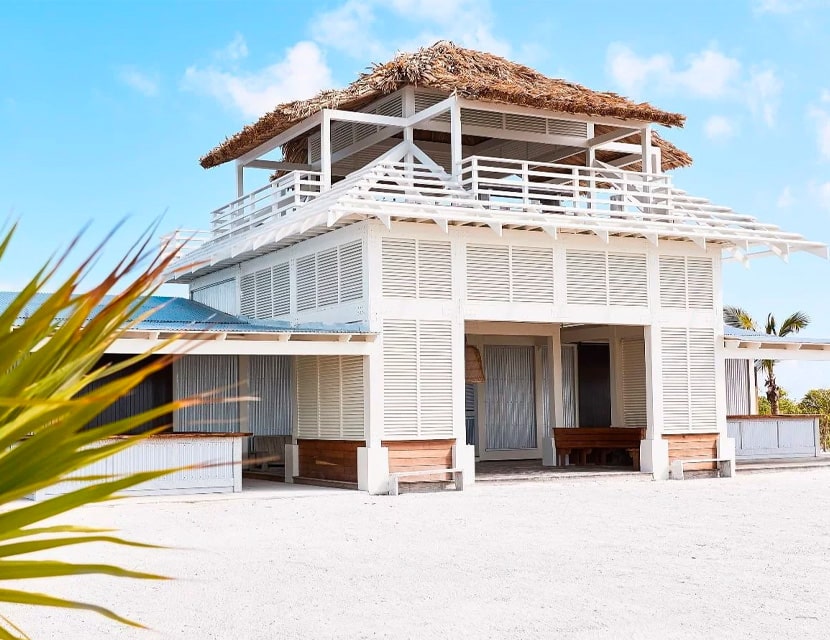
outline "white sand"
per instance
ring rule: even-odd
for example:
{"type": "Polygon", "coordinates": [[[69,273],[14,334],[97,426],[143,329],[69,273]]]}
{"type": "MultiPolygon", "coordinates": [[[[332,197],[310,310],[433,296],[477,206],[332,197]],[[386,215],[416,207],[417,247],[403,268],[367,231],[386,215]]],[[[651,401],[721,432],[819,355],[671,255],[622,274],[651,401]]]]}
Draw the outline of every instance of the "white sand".
{"type": "Polygon", "coordinates": [[[99,545],[63,554],[66,559],[112,562],[175,576],[177,580],[163,583],[95,578],[67,579],[39,587],[110,606],[155,628],[154,632],[131,631],[92,614],[12,607],[1,610],[38,640],[114,638],[240,639],[325,638],[826,638],[830,633],[830,515],[827,492],[830,470],[823,470],[749,475],[734,479],[652,483],[618,479],[541,482],[475,487],[463,493],[409,494],[394,498],[306,487],[260,486],[236,496],[129,500],[115,505],[89,507],[76,513],[74,524],[118,526],[129,537],[188,549],[157,551],[99,545]]]}

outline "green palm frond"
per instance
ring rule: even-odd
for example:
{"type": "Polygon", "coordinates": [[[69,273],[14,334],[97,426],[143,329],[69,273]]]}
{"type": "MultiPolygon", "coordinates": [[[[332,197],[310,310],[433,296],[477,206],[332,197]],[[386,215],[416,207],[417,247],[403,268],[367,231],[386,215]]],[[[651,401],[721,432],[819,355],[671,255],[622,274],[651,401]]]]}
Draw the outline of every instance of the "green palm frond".
{"type": "Polygon", "coordinates": [[[756,330],[756,324],[748,312],[742,308],[733,306],[725,306],[723,310],[723,319],[725,324],[732,327],[748,330],[756,330]]]}
{"type": "MultiPolygon", "coordinates": [[[[16,502],[138,442],[156,432],[152,430],[130,438],[110,439],[186,405],[205,401],[199,398],[165,404],[145,413],[90,428],[89,423],[122,396],[129,393],[147,377],[172,361],[167,357],[148,358],[150,351],[108,368],[99,368],[97,363],[123,331],[142,319],[138,312],[157,289],[176,252],[158,252],[150,245],[155,229],[149,229],[113,269],[91,288],[82,291],[80,286],[103,247],[103,243],[64,280],[53,284],[56,271],[67,263],[69,250],[36,273],[0,315],[0,603],[14,603],[94,611],[120,623],[141,626],[108,610],[89,603],[14,589],[14,580],[43,579],[66,575],[95,574],[138,579],[163,579],[159,575],[94,563],[72,563],[41,559],[44,553],[93,542],[135,546],[152,546],[119,538],[110,530],[41,523],[48,519],[62,516],[79,506],[112,499],[117,493],[170,472],[156,471],[113,477],[86,475],[77,490],[41,502],[21,503],[16,502]],[[49,283],[55,291],[41,300],[35,296],[49,283]],[[93,391],[81,393],[92,381],[98,383],[93,391]],[[27,555],[39,552],[39,560],[27,555]]],[[[0,640],[26,638],[24,632],[0,614],[0,640]]],[[[0,260],[6,252],[14,232],[14,227],[0,239],[0,260]]]]}
{"type": "Polygon", "coordinates": [[[808,326],[810,322],[810,318],[805,312],[797,311],[784,320],[779,329],[778,335],[782,337],[795,333],[797,333],[808,326]]]}

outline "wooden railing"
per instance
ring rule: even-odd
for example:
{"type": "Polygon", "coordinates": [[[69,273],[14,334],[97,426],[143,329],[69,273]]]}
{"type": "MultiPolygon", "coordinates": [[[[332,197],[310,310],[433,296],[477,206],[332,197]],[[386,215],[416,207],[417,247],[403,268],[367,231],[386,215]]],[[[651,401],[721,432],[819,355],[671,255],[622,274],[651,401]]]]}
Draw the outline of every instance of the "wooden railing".
{"type": "Polygon", "coordinates": [[[213,241],[242,233],[250,229],[291,214],[304,204],[318,197],[320,193],[320,173],[308,171],[293,171],[272,182],[227,204],[211,213],[211,231],[213,241]]]}

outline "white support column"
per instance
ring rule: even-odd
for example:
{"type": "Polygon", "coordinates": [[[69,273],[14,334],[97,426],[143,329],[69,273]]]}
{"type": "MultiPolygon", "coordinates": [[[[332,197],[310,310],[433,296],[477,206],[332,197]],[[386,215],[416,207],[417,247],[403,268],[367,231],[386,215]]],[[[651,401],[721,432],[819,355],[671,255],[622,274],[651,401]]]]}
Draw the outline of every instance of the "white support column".
{"type": "Polygon", "coordinates": [[[453,448],[453,466],[462,470],[464,487],[473,484],[475,480],[475,446],[467,443],[466,428],[466,415],[465,390],[466,382],[465,349],[465,322],[461,319],[460,302],[457,302],[454,310],[452,360],[453,425],[453,434],[456,442],[453,448]]]}
{"type": "MultiPolygon", "coordinates": [[[[710,251],[713,261],[713,272],[714,278],[713,289],[715,293],[715,311],[712,318],[714,332],[716,408],[717,423],[719,435],[718,440],[718,457],[731,461],[723,467],[728,470],[728,476],[734,476],[736,468],[736,445],[735,438],[729,437],[726,416],[726,399],[725,348],[722,336],[722,319],[719,310],[723,308],[722,260],[719,252],[710,251]]],[[[751,361],[747,364],[754,369],[754,365],[751,361]]],[[[757,407],[757,396],[755,402],[757,407]]]]}
{"type": "Polygon", "coordinates": [[[364,357],[364,418],[366,447],[358,447],[358,489],[376,495],[388,493],[389,471],[388,448],[382,446],[383,430],[383,361],[382,336],[379,336],[370,354],[364,357]]]}
{"type": "Polygon", "coordinates": [[[322,175],[321,182],[321,191],[326,191],[330,189],[332,181],[331,150],[331,119],[329,111],[324,108],[321,125],[321,171],[322,175]]]}
{"type": "Polygon", "coordinates": [[[652,325],[644,328],[646,379],[647,419],[647,428],[646,439],[641,442],[640,453],[641,471],[651,473],[655,479],[668,479],[669,475],[668,442],[662,438],[663,410],[663,391],[661,337],[660,326],[652,325]]]}
{"type": "Polygon", "coordinates": [[[290,365],[292,386],[291,384],[292,420],[291,431],[292,439],[291,444],[285,445],[285,454],[284,481],[287,483],[293,483],[293,478],[299,475],[299,451],[297,442],[298,430],[297,381],[297,356],[292,356],[290,365]]]}
{"type": "Polygon", "coordinates": [[[450,110],[451,122],[451,154],[452,176],[456,181],[460,179],[462,156],[462,138],[461,115],[461,108],[456,97],[452,103],[450,110]]]}
{"type": "Polygon", "coordinates": [[[650,161],[652,157],[651,148],[651,125],[646,125],[642,131],[641,142],[642,152],[641,150],[642,160],[642,165],[641,170],[644,172],[648,172],[651,170],[650,161]]]}
{"type": "MultiPolygon", "coordinates": [[[[238,383],[236,393],[241,397],[250,397],[250,355],[240,355],[238,358],[238,383]]],[[[246,401],[238,402],[238,411],[239,421],[238,428],[241,433],[251,432],[250,421],[250,402],[246,401]]],[[[247,458],[248,450],[248,438],[239,438],[242,448],[242,456],[247,458]]]]}
{"type": "Polygon", "coordinates": [[[241,198],[244,194],[244,166],[239,163],[236,167],[237,198],[241,198]]]}
{"type": "MultiPolygon", "coordinates": [[[[596,157],[595,146],[589,146],[586,150],[586,167],[593,167],[596,157]]],[[[589,121],[586,125],[587,135],[587,139],[590,140],[595,137],[595,124],[589,121]]]]}
{"type": "MultiPolygon", "coordinates": [[[[549,407],[550,415],[549,420],[552,428],[564,426],[564,400],[562,374],[561,325],[556,325],[555,330],[547,341],[549,353],[549,385],[546,391],[549,395],[549,407]]],[[[543,466],[553,466],[557,465],[555,439],[551,430],[542,441],[543,466]]]]}
{"type": "MultiPolygon", "coordinates": [[[[415,91],[413,86],[406,86],[402,91],[402,115],[407,118],[415,114],[415,91]]],[[[414,144],[414,127],[404,127],[403,134],[403,140],[411,145],[414,144]]],[[[405,156],[405,162],[409,164],[413,163],[414,157],[410,149],[405,156]]]]}

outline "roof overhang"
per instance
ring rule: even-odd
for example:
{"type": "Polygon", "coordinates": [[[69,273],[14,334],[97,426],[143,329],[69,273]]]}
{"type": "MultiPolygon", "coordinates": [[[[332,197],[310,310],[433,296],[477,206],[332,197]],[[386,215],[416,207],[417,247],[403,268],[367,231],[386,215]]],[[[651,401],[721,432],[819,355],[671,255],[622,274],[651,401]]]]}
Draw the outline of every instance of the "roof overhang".
{"type": "Polygon", "coordinates": [[[791,338],[783,339],[772,336],[728,336],[724,337],[724,357],[731,359],[768,360],[819,361],[830,361],[830,340],[809,340],[801,341],[791,338]]]}
{"type": "Polygon", "coordinates": [[[243,333],[214,331],[181,333],[150,331],[126,331],[122,336],[114,341],[106,351],[112,354],[137,354],[149,351],[159,354],[208,355],[367,355],[373,351],[376,333],[297,332],[247,332],[243,333]]]}

